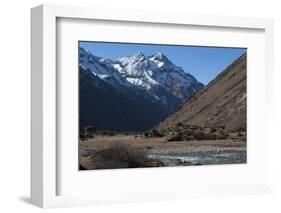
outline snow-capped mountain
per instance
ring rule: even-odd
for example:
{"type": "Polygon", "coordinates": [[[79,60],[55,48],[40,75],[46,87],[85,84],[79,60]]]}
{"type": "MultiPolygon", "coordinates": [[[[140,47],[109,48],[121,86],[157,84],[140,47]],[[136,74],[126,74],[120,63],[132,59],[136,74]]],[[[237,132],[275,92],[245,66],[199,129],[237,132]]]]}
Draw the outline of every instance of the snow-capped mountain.
{"type": "Polygon", "coordinates": [[[90,70],[93,74],[103,80],[104,80],[109,83],[113,86],[119,89],[120,89],[120,86],[124,86],[127,87],[132,85],[123,77],[120,74],[116,68],[114,68],[114,62],[108,59],[106,60],[100,57],[95,56],[88,51],[82,48],[80,48],[79,64],[82,68],[86,70],[90,70]]]}
{"type": "Polygon", "coordinates": [[[162,53],[157,53],[151,56],[145,56],[143,53],[139,52],[132,56],[128,57],[124,57],[117,60],[118,65],[118,70],[128,81],[134,85],[145,89],[155,96],[154,97],[162,102],[165,106],[169,108],[173,111],[177,104],[171,104],[171,95],[177,99],[182,102],[190,97],[204,85],[200,83],[190,74],[185,72],[182,68],[175,65],[162,53]]]}
{"type": "Polygon", "coordinates": [[[80,48],[80,59],[79,63],[82,68],[89,71],[94,75],[105,81],[118,90],[127,93],[131,93],[131,91],[141,93],[152,100],[150,101],[159,102],[166,108],[168,112],[172,112],[181,104],[188,99],[204,85],[199,82],[190,74],[185,72],[182,68],[175,65],[162,53],[157,53],[151,56],[145,56],[143,53],[139,52],[131,56],[120,58],[116,60],[105,59],[95,56],[87,50],[80,48]]]}

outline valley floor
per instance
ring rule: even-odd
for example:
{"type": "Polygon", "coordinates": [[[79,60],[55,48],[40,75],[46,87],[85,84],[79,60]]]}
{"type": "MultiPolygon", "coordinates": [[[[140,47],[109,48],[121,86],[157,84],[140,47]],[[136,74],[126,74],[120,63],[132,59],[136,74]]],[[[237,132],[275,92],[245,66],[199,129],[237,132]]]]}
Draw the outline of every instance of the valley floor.
{"type": "Polygon", "coordinates": [[[144,167],[179,166],[194,165],[232,164],[237,164],[246,163],[246,142],[238,139],[216,140],[188,141],[167,141],[167,138],[163,137],[146,138],[140,134],[129,135],[121,134],[111,136],[109,135],[96,135],[91,138],[86,139],[80,142],[80,170],[95,169],[131,168],[144,167]]]}

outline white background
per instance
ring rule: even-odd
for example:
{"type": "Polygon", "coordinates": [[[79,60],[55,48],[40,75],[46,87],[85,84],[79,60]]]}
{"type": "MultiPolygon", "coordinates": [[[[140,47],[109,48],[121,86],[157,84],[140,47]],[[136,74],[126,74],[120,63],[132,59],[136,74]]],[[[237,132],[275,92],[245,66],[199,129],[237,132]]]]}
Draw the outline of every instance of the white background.
{"type": "MultiPolygon", "coordinates": [[[[29,8],[42,3],[77,4],[76,1],[70,0],[43,1],[29,0],[10,0],[1,3],[0,20],[2,29],[0,35],[1,49],[1,72],[0,83],[1,103],[0,107],[1,133],[1,147],[0,160],[1,164],[0,187],[0,212],[36,212],[41,210],[29,204],[30,152],[30,73],[30,13],[29,8]]],[[[63,211],[72,212],[82,211],[101,212],[169,212],[173,211],[190,212],[281,212],[281,165],[281,145],[279,121],[281,120],[281,92],[281,64],[279,60],[281,56],[281,19],[280,6],[277,0],[248,1],[244,0],[227,1],[223,0],[202,1],[202,0],[191,1],[185,0],[161,1],[141,0],[136,1],[114,0],[110,1],[80,0],[79,5],[99,6],[128,9],[136,9],[160,11],[184,12],[194,14],[208,14],[242,16],[267,17],[275,18],[275,89],[272,93],[275,97],[275,110],[274,131],[272,131],[274,164],[275,172],[275,187],[274,194],[270,195],[212,198],[193,199],[181,201],[129,204],[63,209],[48,210],[46,211],[59,212],[63,211]]]]}

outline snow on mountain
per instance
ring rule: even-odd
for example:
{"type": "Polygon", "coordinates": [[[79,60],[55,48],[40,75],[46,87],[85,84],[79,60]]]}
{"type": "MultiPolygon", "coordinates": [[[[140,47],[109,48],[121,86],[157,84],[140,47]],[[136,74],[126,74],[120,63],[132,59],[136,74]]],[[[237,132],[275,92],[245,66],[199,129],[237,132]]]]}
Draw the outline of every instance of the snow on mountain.
{"type": "Polygon", "coordinates": [[[95,56],[88,51],[82,48],[80,48],[80,53],[79,64],[82,68],[86,70],[90,70],[92,74],[93,74],[101,79],[106,81],[116,88],[120,88],[120,85],[127,86],[131,86],[128,82],[113,65],[113,61],[106,59],[106,60],[100,57],[95,56]]]}
{"type": "Polygon", "coordinates": [[[80,66],[84,69],[90,70],[94,75],[107,82],[116,88],[125,90],[128,88],[132,88],[138,90],[145,90],[155,101],[159,101],[171,111],[175,110],[178,106],[180,104],[184,102],[203,86],[203,84],[197,81],[194,76],[185,72],[182,68],[175,65],[162,53],[159,52],[151,56],[147,56],[141,52],[138,52],[132,56],[124,57],[114,60],[105,59],[95,56],[88,51],[80,47],[80,66]]]}
{"type": "Polygon", "coordinates": [[[195,92],[203,86],[203,85],[196,80],[191,74],[185,72],[182,68],[175,65],[162,53],[157,53],[151,56],[146,57],[143,53],[139,52],[132,56],[128,57],[124,57],[116,60],[122,65],[123,69],[119,69],[119,72],[131,83],[137,86],[142,87],[148,90],[153,90],[153,88],[159,86],[164,87],[167,91],[171,93],[176,97],[182,100],[188,98],[195,92]]]}
{"type": "Polygon", "coordinates": [[[148,90],[154,85],[158,84],[159,83],[152,78],[154,71],[157,67],[155,63],[154,63],[147,57],[143,54],[143,53],[139,52],[134,55],[129,57],[123,57],[119,59],[117,59],[117,63],[119,63],[122,68],[123,69],[119,71],[128,81],[134,85],[142,87],[148,90]]]}

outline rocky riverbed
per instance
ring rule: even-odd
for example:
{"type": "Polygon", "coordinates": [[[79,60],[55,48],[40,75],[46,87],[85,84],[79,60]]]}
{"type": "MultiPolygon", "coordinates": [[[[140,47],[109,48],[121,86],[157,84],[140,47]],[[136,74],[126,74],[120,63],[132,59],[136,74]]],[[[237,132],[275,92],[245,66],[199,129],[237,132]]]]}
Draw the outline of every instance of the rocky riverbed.
{"type": "Polygon", "coordinates": [[[209,165],[220,164],[239,164],[247,162],[246,143],[245,141],[238,139],[212,140],[188,141],[167,141],[167,138],[163,137],[152,137],[146,138],[142,135],[123,134],[109,135],[97,134],[91,138],[85,139],[80,142],[80,166],[85,169],[101,169],[124,168],[152,167],[175,166],[209,165]]]}

